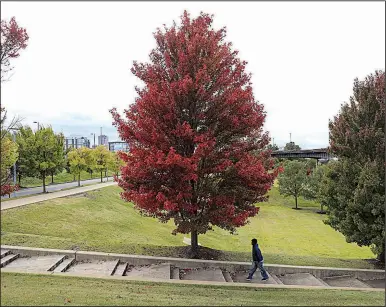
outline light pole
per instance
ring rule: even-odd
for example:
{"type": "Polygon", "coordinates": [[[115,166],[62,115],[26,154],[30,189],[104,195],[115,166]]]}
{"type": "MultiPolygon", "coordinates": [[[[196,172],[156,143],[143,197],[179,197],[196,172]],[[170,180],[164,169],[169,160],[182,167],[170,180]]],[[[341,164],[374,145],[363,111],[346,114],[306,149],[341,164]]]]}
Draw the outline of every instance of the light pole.
{"type": "MultiPolygon", "coordinates": [[[[13,179],[14,185],[16,185],[16,160],[13,166],[13,179]]],[[[10,128],[10,130],[13,130],[13,140],[16,144],[16,134],[15,130],[20,130],[17,128],[10,128]]],[[[16,191],[14,191],[14,197],[16,197],[16,191]]]]}
{"type": "Polygon", "coordinates": [[[39,122],[35,121],[32,123],[36,123],[38,127],[38,130],[40,130],[40,126],[39,122]]]}

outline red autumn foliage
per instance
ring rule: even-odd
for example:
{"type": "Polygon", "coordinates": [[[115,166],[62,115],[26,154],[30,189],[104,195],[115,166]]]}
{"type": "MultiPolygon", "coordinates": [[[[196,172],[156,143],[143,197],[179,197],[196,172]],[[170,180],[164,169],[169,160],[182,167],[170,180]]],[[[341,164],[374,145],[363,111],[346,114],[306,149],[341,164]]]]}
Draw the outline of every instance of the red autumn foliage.
{"type": "Polygon", "coordinates": [[[17,185],[5,184],[0,187],[0,195],[2,196],[9,195],[15,191],[17,191],[19,190],[19,186],[17,185]]]}
{"type": "Polygon", "coordinates": [[[13,16],[9,22],[5,20],[1,20],[1,80],[3,80],[6,74],[13,69],[10,63],[10,59],[19,57],[19,53],[21,49],[25,49],[29,38],[26,30],[18,25],[14,17],[13,16]]]}
{"type": "Polygon", "coordinates": [[[263,131],[265,116],[263,105],[254,100],[250,75],[245,72],[246,63],[238,58],[230,43],[225,42],[226,29],[216,30],[212,28],[213,17],[203,13],[194,20],[185,12],[181,19],[181,25],[157,30],[155,34],[156,48],[150,53],[150,63],[134,63],[132,73],[146,84],[142,89],[137,88],[138,97],[125,113],[125,119],[113,108],[111,112],[121,138],[129,144],[131,154],[121,154],[126,164],[122,170],[122,175],[118,182],[123,191],[121,195],[123,199],[133,202],[142,213],[165,222],[173,218],[176,226],[174,233],[192,233],[192,249],[197,245],[197,234],[206,232],[215,225],[231,232],[247,223],[248,218],[257,215],[259,208],[254,204],[266,200],[266,193],[271,187],[278,172],[267,148],[269,141],[268,133],[263,131]]]}

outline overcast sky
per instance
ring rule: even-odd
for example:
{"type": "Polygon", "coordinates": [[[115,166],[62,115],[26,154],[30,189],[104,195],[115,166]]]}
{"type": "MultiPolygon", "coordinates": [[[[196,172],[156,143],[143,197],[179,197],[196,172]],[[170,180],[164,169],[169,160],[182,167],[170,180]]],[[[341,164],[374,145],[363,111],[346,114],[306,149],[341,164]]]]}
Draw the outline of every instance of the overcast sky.
{"type": "Polygon", "coordinates": [[[135,100],[134,86],[139,83],[130,71],[133,60],[146,61],[155,43],[152,33],[163,24],[171,25],[186,9],[195,17],[202,11],[215,15],[214,24],[215,28],[226,26],[228,30],[227,40],[232,41],[242,60],[248,61],[247,70],[251,72],[255,98],[265,105],[267,116],[265,127],[278,145],[283,147],[288,140],[291,131],[293,140],[304,148],[320,148],[328,145],[328,120],[338,112],[342,102],[347,101],[352,91],[352,84],[355,77],[362,78],[377,69],[385,69],[385,2],[379,2],[310,2],[306,3],[298,2],[159,2],[80,2],[1,2],[1,19],[15,16],[19,25],[26,28],[30,37],[29,45],[13,63],[15,67],[14,74],[9,82],[1,84],[1,101],[11,114],[17,114],[25,118],[24,123],[35,127],[34,120],[46,125],[51,124],[56,131],[61,131],[67,136],[74,134],[88,136],[93,132],[99,134],[101,125],[111,140],[117,140],[117,135],[108,110],[115,106],[121,111],[135,100]]]}

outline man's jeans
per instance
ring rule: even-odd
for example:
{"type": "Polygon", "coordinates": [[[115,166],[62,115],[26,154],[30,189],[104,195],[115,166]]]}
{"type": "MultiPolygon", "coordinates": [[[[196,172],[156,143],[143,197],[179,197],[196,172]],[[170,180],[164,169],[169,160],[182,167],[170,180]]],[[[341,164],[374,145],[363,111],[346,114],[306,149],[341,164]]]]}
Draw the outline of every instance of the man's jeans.
{"type": "Polygon", "coordinates": [[[258,267],[260,269],[261,275],[263,279],[267,279],[268,277],[268,275],[264,267],[263,262],[264,261],[257,262],[259,261],[253,261],[251,269],[250,269],[248,278],[252,278],[253,275],[256,271],[258,267]]]}

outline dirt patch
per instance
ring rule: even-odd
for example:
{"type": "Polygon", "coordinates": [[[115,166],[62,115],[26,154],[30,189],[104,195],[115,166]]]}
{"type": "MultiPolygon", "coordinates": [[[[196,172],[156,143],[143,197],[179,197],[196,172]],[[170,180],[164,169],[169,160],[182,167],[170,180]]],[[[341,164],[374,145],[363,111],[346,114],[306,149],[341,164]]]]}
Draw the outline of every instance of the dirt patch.
{"type": "Polygon", "coordinates": [[[196,254],[194,256],[191,252],[191,250],[190,246],[179,247],[176,251],[178,257],[181,258],[197,259],[210,260],[219,260],[224,259],[224,252],[222,251],[209,248],[205,247],[199,246],[196,254]]]}

